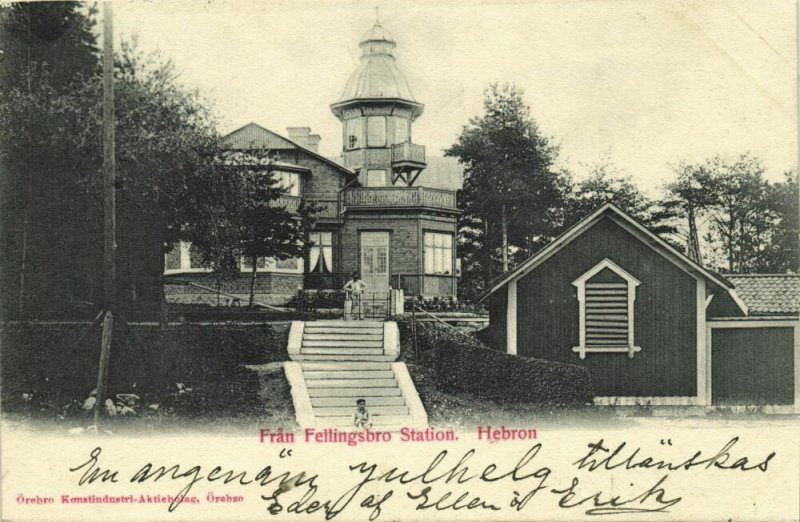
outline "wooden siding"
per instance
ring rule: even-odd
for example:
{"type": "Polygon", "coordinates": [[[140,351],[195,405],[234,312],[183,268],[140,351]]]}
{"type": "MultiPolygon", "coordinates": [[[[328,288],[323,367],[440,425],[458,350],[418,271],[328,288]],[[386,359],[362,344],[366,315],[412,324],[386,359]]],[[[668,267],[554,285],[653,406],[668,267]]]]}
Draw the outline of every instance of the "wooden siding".
{"type": "Polygon", "coordinates": [[[716,405],[791,405],[794,401],[794,335],[792,327],[766,328],[740,328],[734,329],[716,328],[712,329],[712,403],[716,405]]]}
{"type": "Polygon", "coordinates": [[[740,317],[744,316],[743,312],[734,301],[726,290],[713,283],[709,283],[708,289],[707,293],[714,296],[706,311],[708,319],[723,317],[740,317]]]}
{"type": "MultiPolygon", "coordinates": [[[[583,365],[589,369],[597,396],[695,396],[697,392],[696,367],[696,280],[623,229],[607,216],[578,237],[541,265],[518,281],[518,354],[583,365]],[[641,281],[634,305],[634,343],[642,348],[631,360],[625,353],[589,353],[583,361],[571,348],[579,344],[579,307],[576,290],[570,283],[607,258],[641,281]]],[[[506,326],[498,324],[496,330],[503,331],[506,326]]]]}
{"type": "Polygon", "coordinates": [[[506,343],[507,339],[506,334],[506,328],[507,320],[506,316],[507,304],[507,285],[494,293],[488,298],[489,320],[490,327],[488,334],[488,340],[490,348],[504,352],[507,350],[506,343]]]}

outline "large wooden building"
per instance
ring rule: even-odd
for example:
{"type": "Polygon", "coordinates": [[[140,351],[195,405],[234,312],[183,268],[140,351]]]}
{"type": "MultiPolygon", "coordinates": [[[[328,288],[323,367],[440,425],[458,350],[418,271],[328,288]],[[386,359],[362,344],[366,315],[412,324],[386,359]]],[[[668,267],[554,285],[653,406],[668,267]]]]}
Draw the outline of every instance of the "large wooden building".
{"type": "MultiPolygon", "coordinates": [[[[289,128],[286,137],[252,123],[232,132],[227,138],[230,151],[266,151],[272,161],[270,168],[284,180],[287,188],[283,203],[290,209],[297,208],[303,199],[323,207],[316,227],[308,239],[312,244],[308,258],[279,261],[264,259],[257,268],[256,292],[260,301],[271,303],[285,303],[300,289],[340,289],[352,272],[359,271],[369,294],[385,295],[390,288],[404,289],[406,296],[443,297],[456,295],[457,271],[456,232],[458,214],[455,191],[425,186],[424,180],[436,181],[436,175],[427,167],[425,147],[413,142],[413,123],[423,113],[423,105],[415,99],[404,76],[395,65],[395,41],[377,22],[360,41],[361,63],[348,80],[341,97],[329,107],[342,124],[342,153],[340,158],[326,158],[318,153],[320,138],[307,127],[289,128]]],[[[185,302],[216,301],[216,296],[203,288],[216,287],[208,270],[193,261],[191,245],[182,244],[167,255],[165,275],[174,281],[194,284],[170,285],[170,299],[185,302]]],[[[242,262],[242,278],[223,283],[225,293],[243,297],[249,289],[247,277],[253,268],[242,262]]],[[[436,161],[436,167],[452,167],[452,161],[436,161]]]]}
{"type": "Polygon", "coordinates": [[[582,365],[588,368],[596,391],[596,403],[622,405],[766,406],[777,411],[792,411],[800,405],[800,350],[798,314],[800,310],[800,275],[722,276],[703,267],[676,250],[613,205],[607,204],[591,214],[513,271],[500,276],[479,298],[490,308],[490,347],[513,354],[582,365]]]}

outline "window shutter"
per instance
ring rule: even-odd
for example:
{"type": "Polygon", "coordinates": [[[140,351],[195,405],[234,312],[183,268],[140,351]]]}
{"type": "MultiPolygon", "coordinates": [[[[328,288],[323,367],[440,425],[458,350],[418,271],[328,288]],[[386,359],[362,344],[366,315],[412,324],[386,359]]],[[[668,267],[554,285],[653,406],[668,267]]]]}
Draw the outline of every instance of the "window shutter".
{"type": "Polygon", "coordinates": [[[585,288],[586,337],[585,342],[587,347],[619,347],[628,345],[628,330],[629,326],[628,307],[628,282],[595,282],[587,281],[585,288]]]}

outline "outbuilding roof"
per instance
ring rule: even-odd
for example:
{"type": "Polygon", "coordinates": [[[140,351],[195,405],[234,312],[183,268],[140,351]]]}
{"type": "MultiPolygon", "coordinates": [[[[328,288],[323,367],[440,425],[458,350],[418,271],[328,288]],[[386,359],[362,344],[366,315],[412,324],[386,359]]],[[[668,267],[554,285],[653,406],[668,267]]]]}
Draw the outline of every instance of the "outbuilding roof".
{"type": "Polygon", "coordinates": [[[728,280],[709,270],[688,257],[671,246],[666,242],[612,203],[606,203],[571,227],[553,241],[512,271],[507,272],[492,282],[489,286],[478,298],[478,303],[513,280],[520,279],[577,237],[584,233],[605,216],[609,216],[640,240],[668,259],[688,272],[700,275],[726,291],[744,314],[748,315],[748,307],[737,294],[732,283],[728,280]]]}
{"type": "Polygon", "coordinates": [[[795,315],[800,313],[800,274],[727,274],[726,276],[735,286],[737,293],[746,304],[752,315],[795,315]]]}

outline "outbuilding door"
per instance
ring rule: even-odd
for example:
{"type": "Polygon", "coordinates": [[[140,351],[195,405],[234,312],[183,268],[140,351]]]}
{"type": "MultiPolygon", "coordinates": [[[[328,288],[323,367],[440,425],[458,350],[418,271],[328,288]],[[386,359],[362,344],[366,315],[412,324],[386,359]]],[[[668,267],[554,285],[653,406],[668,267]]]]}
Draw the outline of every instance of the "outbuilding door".
{"type": "Polygon", "coordinates": [[[794,384],[793,327],[764,328],[712,328],[712,334],[711,381],[712,405],[791,405],[794,401],[794,384]]]}
{"type": "Polygon", "coordinates": [[[360,238],[361,277],[367,286],[365,291],[368,299],[374,295],[388,293],[389,287],[389,252],[390,240],[388,232],[362,232],[360,238]]]}

